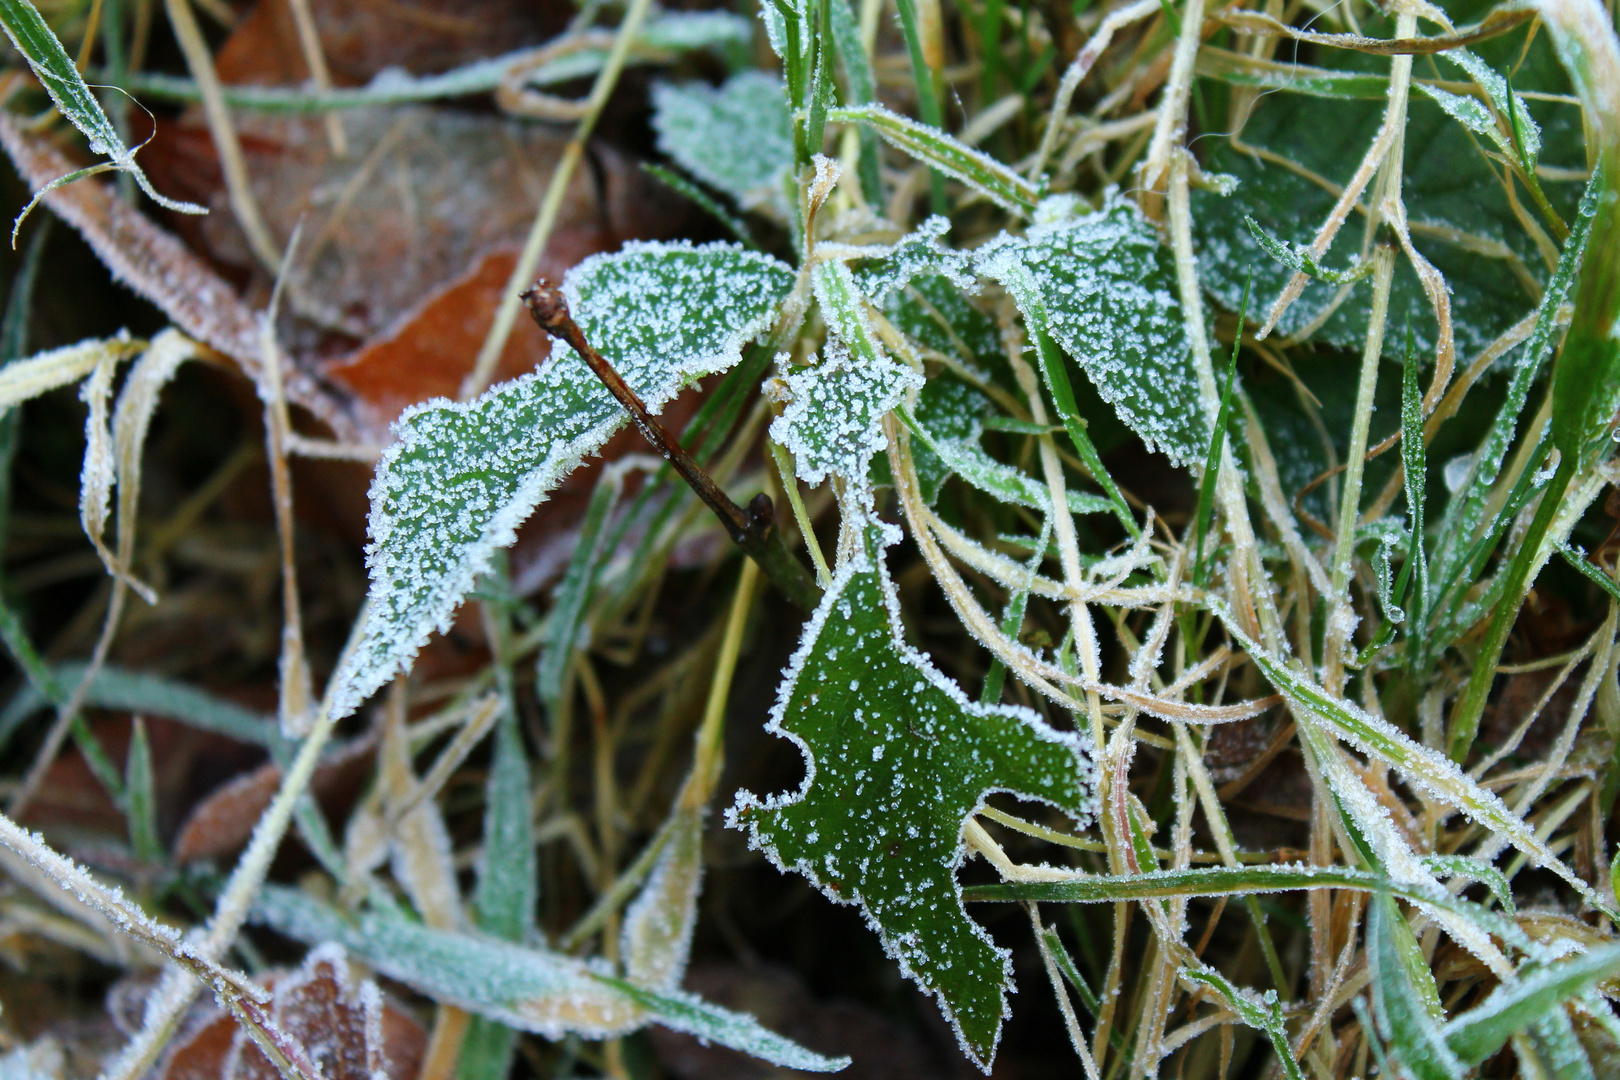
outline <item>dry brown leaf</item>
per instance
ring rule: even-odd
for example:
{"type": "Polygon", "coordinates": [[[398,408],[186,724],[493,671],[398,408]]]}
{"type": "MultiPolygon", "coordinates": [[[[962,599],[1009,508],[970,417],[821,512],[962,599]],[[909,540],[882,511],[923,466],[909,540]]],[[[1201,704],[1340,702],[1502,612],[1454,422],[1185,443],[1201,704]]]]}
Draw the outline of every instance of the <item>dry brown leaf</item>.
{"type": "MultiPolygon", "coordinates": [[[[310,0],[310,8],[335,85],[363,84],[388,67],[398,67],[418,76],[438,73],[474,60],[537,44],[562,31],[571,13],[567,5],[534,3],[521,0],[310,0]]],[[[235,84],[300,85],[309,78],[291,10],[286,0],[262,0],[239,22],[216,56],[216,67],[222,81],[235,84]]]]}
{"type": "MultiPolygon", "coordinates": [[[[412,1080],[417,1073],[426,1037],[419,1022],[383,997],[375,982],[355,980],[341,947],[328,945],[311,950],[300,969],[263,980],[272,991],[271,1018],[292,1041],[302,1046],[325,1080],[412,1080]]],[[[226,1013],[206,1013],[178,1037],[153,1080],[279,1080],[279,1073],[226,1013]]]]}
{"type": "MultiPolygon", "coordinates": [[[[79,232],[116,279],[157,306],[185,333],[234,360],[250,373],[257,371],[256,316],[233,287],[174,236],[118,197],[114,186],[90,178],[52,190],[43,197],[44,204],[79,232]]],[[[26,133],[16,118],[8,113],[0,116],[0,143],[30,188],[36,190],[79,166],[43,137],[26,133]]],[[[289,375],[288,398],[313,413],[341,436],[350,436],[353,428],[340,404],[303,374],[289,375]]]]}
{"type": "MultiPolygon", "coordinates": [[[[243,847],[281,784],[281,768],[272,762],[226,781],[195,806],[176,836],[173,853],[178,863],[226,856],[243,847]]],[[[357,786],[375,748],[375,740],[365,736],[336,746],[317,768],[310,788],[318,799],[347,793],[357,786]]]]}

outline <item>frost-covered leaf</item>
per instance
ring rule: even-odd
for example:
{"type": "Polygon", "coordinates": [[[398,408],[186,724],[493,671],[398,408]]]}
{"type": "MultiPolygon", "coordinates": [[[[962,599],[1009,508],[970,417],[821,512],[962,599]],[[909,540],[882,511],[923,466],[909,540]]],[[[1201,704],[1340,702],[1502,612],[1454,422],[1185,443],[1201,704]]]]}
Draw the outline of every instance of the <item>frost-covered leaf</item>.
{"type": "Polygon", "coordinates": [[[1589,950],[1585,955],[1527,970],[1522,969],[1519,978],[1499,986],[1480,1004],[1448,1022],[1443,1030],[1448,1047],[1467,1065],[1477,1065],[1495,1053],[1515,1031],[1522,1030],[1547,1012],[1594,984],[1620,973],[1620,945],[1612,944],[1589,950]]]}
{"type": "Polygon", "coordinates": [[[848,266],[832,261],[819,263],[814,273],[814,291],[830,333],[821,361],[785,375],[790,401],[771,427],[772,438],[793,453],[799,478],[814,485],[833,475],[865,481],[874,456],[884,447],[881,419],[901,402],[907,392],[924,384],[921,375],[889,358],[876,344],[867,314],[867,302],[848,266]]]}
{"type": "Polygon", "coordinates": [[[655,1022],[741,1051],[786,1068],[836,1072],[848,1059],[827,1059],[761,1027],[753,1018],[717,1007],[681,991],[653,991],[616,977],[601,964],[480,935],[434,930],[394,913],[373,910],[352,920],[294,889],[271,885],[263,888],[255,913],[258,920],[293,938],[310,943],[337,942],[380,972],[432,998],[555,1040],[571,1032],[596,1039],[621,1035],[655,1022]]]}
{"type": "Polygon", "coordinates": [[[936,214],[894,244],[888,253],[882,256],[856,261],[852,269],[858,287],[874,305],[883,306],[896,292],[918,278],[943,278],[958,291],[971,292],[977,289],[978,283],[969,270],[970,258],[967,253],[940,243],[950,227],[949,219],[936,214]]]}
{"type": "MultiPolygon", "coordinates": [[[[1266,233],[1287,244],[1309,244],[1336,199],[1311,177],[1337,185],[1349,180],[1378,130],[1386,103],[1383,95],[1367,101],[1327,100],[1291,93],[1261,95],[1240,134],[1243,143],[1292,162],[1297,169],[1239,148],[1219,134],[1199,142],[1202,167],[1237,177],[1240,185],[1229,195],[1196,190],[1192,197],[1194,235],[1203,285],[1222,306],[1236,311],[1251,269],[1254,294],[1267,308],[1294,271],[1271,260],[1244,222],[1251,215],[1266,233]]],[[[1545,280],[1548,269],[1505,192],[1499,170],[1481,151],[1498,145],[1480,140],[1415,86],[1406,123],[1402,195],[1413,227],[1412,244],[1447,278],[1458,357],[1475,355],[1534,306],[1538,298],[1529,282],[1545,280]]],[[[1313,280],[1280,320],[1276,333],[1290,337],[1309,331],[1312,340],[1347,350],[1360,350],[1365,337],[1373,289],[1361,282],[1340,298],[1340,287],[1313,280]]],[[[1513,65],[1515,89],[1563,92],[1567,87],[1549,47],[1538,38],[1521,59],[1521,42],[1504,40],[1478,45],[1481,85],[1493,74],[1485,63],[1513,65]]],[[[1432,354],[1436,341],[1435,319],[1421,285],[1406,259],[1397,260],[1386,325],[1398,329],[1410,323],[1418,351],[1432,354]]],[[[1585,173],[1579,109],[1531,101],[1541,112],[1536,143],[1545,162],[1585,173]]],[[[1360,217],[1353,217],[1321,261],[1332,266],[1349,266],[1362,252],[1360,217]]],[[[1542,184],[1554,208],[1568,222],[1580,192],[1577,184],[1547,180],[1542,184]]],[[[1355,70],[1387,70],[1387,60],[1347,56],[1340,50],[1319,58],[1355,70]]],[[[1404,348],[1404,331],[1385,334],[1385,356],[1399,360],[1404,348]]],[[[1526,133],[1538,122],[1527,107],[1521,115],[1526,133]]],[[[1454,51],[1439,55],[1469,70],[1454,51]]],[[[1505,81],[1499,109],[1505,117],[1505,81]]]]}
{"type": "MultiPolygon", "coordinates": [[[[940,374],[929,380],[920,393],[914,412],[917,421],[935,443],[977,443],[984,429],[985,416],[991,407],[989,399],[970,385],[947,374],[940,374]]],[[[924,502],[931,506],[952,469],[938,454],[919,439],[912,447],[914,465],[924,502]]]]}
{"type": "Polygon", "coordinates": [[[922,385],[922,378],[910,369],[880,355],[875,366],[857,361],[839,338],[830,336],[821,362],[790,372],[784,377],[791,399],[781,415],[772,422],[770,436],[793,454],[800,479],[815,485],[834,475],[857,480],[865,478],[873,457],[884,448],[882,417],[900,403],[907,390],[922,385]]]}
{"type": "Polygon", "coordinates": [[[998,373],[1005,369],[1006,362],[1000,333],[993,319],[973,305],[952,281],[938,275],[915,278],[906,288],[890,296],[885,306],[888,316],[895,327],[926,349],[998,373]]]}
{"type": "MultiPolygon", "coordinates": [[[[909,420],[918,450],[926,453],[937,469],[959,476],[968,483],[1006,503],[1025,506],[1047,513],[1051,508],[1050,492],[1044,482],[994,458],[983,449],[979,441],[984,429],[983,420],[965,435],[947,435],[942,437],[915,418],[909,420]]],[[[1070,490],[1065,494],[1070,513],[1105,513],[1113,511],[1111,504],[1101,497],[1070,490]]]]}
{"type": "Polygon", "coordinates": [[[1092,767],[1075,738],[1049,729],[1029,709],[975,704],[899,636],[897,602],[871,533],[864,548],[842,568],[807,627],[779,693],[769,729],[798,743],[807,765],[801,790],[765,799],[741,791],[727,821],[749,830],[751,842],[782,868],[803,874],[834,901],[859,905],[904,973],[938,998],[968,1055],[988,1069],[1006,1010],[1010,956],[966,915],[955,874],[964,857],[963,824],[991,792],[1004,791],[1055,805],[1084,825],[1093,811],[1092,767]]]}
{"type": "Polygon", "coordinates": [[[684,975],[697,914],[697,903],[703,868],[702,846],[704,813],[701,807],[676,806],[667,825],[668,838],[640,894],[626,912],[620,949],[629,977],[637,984],[661,991],[678,989],[684,975]]]}
{"type": "Polygon", "coordinates": [[[780,197],[781,179],[793,164],[793,145],[783,83],[777,76],[759,71],[744,71],[717,88],[698,83],[657,85],[653,90],[654,123],[660,149],[693,176],[749,208],[780,197]]]}
{"type": "MultiPolygon", "coordinates": [[[[399,440],[384,453],[372,486],[371,543],[367,551],[372,583],[361,641],[337,674],[333,701],[337,715],[346,715],[411,659],[435,628],[444,626],[496,549],[512,542],[516,529],[557,482],[625,423],[626,415],[577,355],[560,347],[542,370],[497,387],[471,403],[430,402],[406,411],[394,427],[399,440]]],[[[632,244],[615,254],[590,258],[569,272],[563,286],[575,318],[592,342],[655,413],[690,382],[734,365],[744,344],[767,328],[792,284],[792,271],[772,258],[730,245],[632,244]]]]}
{"type": "Polygon", "coordinates": [[[1084,216],[1037,225],[1022,239],[1007,237],[986,246],[977,263],[980,272],[1004,284],[1028,320],[1039,326],[1079,363],[1101,396],[1148,445],[1184,466],[1201,459],[1211,440],[1175,290],[1173,265],[1151,224],[1125,199],[1112,191],[1101,210],[1084,216]]]}

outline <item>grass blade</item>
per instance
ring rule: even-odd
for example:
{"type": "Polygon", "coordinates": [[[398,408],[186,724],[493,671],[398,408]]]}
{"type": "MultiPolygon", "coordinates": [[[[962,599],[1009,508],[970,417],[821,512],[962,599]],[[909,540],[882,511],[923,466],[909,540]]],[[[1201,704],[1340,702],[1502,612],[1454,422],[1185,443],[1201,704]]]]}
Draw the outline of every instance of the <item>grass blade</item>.
{"type": "Polygon", "coordinates": [[[39,191],[17,219],[12,238],[15,246],[17,228],[46,191],[91,172],[110,168],[129,173],[148,196],[169,210],[190,214],[205,214],[206,208],[197,204],[169,199],[156,191],[134,159],[135,150],[125,146],[114,127],[53,32],[29,0],[0,0],[0,24],[60,111],[87,138],[91,152],[111,158],[107,164],[67,175],[39,191]]]}

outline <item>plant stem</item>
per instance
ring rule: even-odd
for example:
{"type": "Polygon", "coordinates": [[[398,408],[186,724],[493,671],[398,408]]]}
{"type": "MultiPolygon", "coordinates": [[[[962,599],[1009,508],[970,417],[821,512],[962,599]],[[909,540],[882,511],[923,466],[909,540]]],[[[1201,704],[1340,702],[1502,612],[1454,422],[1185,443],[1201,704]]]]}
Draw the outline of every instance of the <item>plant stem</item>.
{"type": "Polygon", "coordinates": [[[815,609],[822,591],[786,547],[774,525],[774,510],[769,496],[760,492],[745,509],[737,505],[697,464],[675,436],[665,429],[609,362],[590,343],[571,315],[561,289],[543,277],[520,296],[538,326],[544,331],[567,342],[629,414],[647,441],[669,462],[723,524],[733,542],[749,555],[794,604],[807,612],[815,609]]]}

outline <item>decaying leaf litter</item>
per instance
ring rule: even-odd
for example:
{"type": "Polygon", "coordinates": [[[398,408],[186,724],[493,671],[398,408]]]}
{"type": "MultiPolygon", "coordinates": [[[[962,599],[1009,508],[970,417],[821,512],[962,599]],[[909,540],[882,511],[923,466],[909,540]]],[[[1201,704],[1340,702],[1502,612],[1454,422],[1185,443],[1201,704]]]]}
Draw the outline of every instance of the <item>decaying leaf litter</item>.
{"type": "Polygon", "coordinates": [[[399,4],[388,15],[340,1],[36,7],[14,0],[0,14],[15,49],[0,136],[21,180],[0,383],[5,559],[0,632],[17,673],[0,724],[6,761],[5,1062],[31,1075],[710,1075],[749,1068],[1075,1071],[1090,1076],[1604,1076],[1620,1056],[1611,813],[1620,786],[1614,418],[1620,406],[1620,51],[1613,10],[1594,0],[1497,5],[1025,5],[831,0],[736,11],[399,4]],[[518,293],[541,275],[574,321],[528,324],[518,293]],[[738,991],[771,971],[803,988],[785,1013],[738,991]],[[814,996],[861,997],[831,1025],[814,996]],[[105,273],[131,292],[60,287],[105,273]]]}

